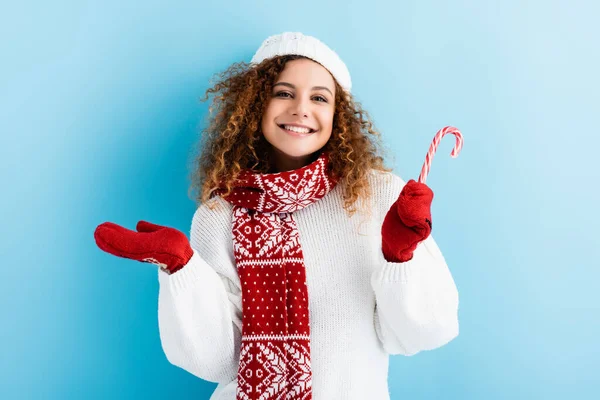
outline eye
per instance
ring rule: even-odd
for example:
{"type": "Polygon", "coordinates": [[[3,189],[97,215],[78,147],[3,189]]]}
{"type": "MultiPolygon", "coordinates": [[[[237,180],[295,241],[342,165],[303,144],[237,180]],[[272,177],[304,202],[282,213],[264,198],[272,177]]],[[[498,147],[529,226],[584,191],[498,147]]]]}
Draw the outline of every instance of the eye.
{"type": "Polygon", "coordinates": [[[291,96],[291,94],[287,92],[279,92],[275,94],[275,97],[286,97],[281,95],[287,95],[291,96]]]}
{"type": "MultiPolygon", "coordinates": [[[[281,92],[277,92],[274,96],[275,97],[280,97],[285,98],[294,96],[291,93],[282,91],[281,92]]],[[[326,98],[324,96],[318,95],[316,96],[314,96],[313,99],[319,99],[316,101],[326,103],[328,102],[326,98]]]]}

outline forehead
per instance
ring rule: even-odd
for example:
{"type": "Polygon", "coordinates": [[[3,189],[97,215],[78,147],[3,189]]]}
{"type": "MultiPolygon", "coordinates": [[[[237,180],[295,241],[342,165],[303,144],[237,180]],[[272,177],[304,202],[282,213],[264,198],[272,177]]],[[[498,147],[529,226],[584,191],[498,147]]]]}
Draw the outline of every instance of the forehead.
{"type": "Polygon", "coordinates": [[[325,86],[329,88],[333,91],[335,89],[334,80],[329,71],[317,62],[307,59],[300,59],[287,62],[283,70],[276,80],[276,82],[285,81],[299,86],[304,84],[314,86],[325,86]]]}

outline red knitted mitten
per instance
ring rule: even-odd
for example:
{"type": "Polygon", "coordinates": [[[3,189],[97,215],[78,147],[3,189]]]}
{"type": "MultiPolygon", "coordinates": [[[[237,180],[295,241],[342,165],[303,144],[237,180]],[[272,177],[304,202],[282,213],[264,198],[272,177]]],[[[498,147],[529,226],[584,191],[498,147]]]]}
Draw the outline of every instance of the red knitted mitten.
{"type": "Polygon", "coordinates": [[[94,236],[97,246],[104,251],[116,256],[155,264],[168,274],[174,273],[186,265],[193,255],[193,251],[185,234],[174,228],[166,227],[143,221],[139,221],[136,227],[137,232],[125,228],[110,222],[106,222],[98,226],[94,232],[94,236]]]}
{"type": "Polygon", "coordinates": [[[431,205],[433,198],[433,191],[425,184],[410,179],[403,188],[398,198],[387,213],[382,226],[382,249],[385,259],[389,262],[404,262],[412,259],[413,253],[419,242],[423,241],[430,235],[432,227],[431,218],[431,205]]]}

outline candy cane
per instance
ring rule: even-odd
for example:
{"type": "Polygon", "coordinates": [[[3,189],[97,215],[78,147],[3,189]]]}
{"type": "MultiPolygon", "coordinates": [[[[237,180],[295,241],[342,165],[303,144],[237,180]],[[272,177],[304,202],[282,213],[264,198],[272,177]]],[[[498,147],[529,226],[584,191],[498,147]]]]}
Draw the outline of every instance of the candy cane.
{"type": "Polygon", "coordinates": [[[454,148],[451,153],[451,158],[456,158],[460,152],[462,148],[463,143],[463,139],[462,135],[458,129],[450,126],[446,126],[438,131],[435,136],[431,144],[421,171],[421,173],[417,181],[424,184],[430,169],[431,162],[439,144],[443,136],[449,133],[456,135],[456,142],[454,148]]]}

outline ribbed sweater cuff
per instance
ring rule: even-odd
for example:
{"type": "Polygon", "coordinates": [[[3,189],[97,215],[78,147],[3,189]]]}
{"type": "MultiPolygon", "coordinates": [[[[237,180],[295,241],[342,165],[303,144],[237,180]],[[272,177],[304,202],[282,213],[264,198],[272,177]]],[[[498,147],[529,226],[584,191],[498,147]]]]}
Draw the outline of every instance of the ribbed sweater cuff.
{"type": "Polygon", "coordinates": [[[169,274],[159,269],[158,278],[161,286],[164,285],[169,285],[172,291],[175,295],[187,291],[191,287],[197,286],[197,283],[206,280],[206,274],[212,272],[211,270],[197,252],[196,250],[193,250],[193,254],[189,261],[179,270],[169,275],[169,274]]]}
{"type": "Polygon", "coordinates": [[[408,261],[400,263],[390,262],[384,261],[383,265],[379,269],[374,272],[374,281],[386,283],[409,282],[415,275],[418,271],[419,266],[414,258],[408,261]]]}

